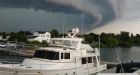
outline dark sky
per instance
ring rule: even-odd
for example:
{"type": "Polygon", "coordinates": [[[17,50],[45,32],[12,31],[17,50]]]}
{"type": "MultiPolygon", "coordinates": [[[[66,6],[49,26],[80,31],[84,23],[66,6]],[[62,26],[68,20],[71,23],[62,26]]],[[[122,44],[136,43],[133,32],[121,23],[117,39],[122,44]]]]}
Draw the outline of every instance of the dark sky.
{"type": "Polygon", "coordinates": [[[107,23],[112,21],[117,18],[119,18],[122,12],[124,0],[101,0],[75,0],[77,1],[71,0],[0,0],[0,31],[7,31],[9,32],[14,31],[25,30],[36,31],[40,30],[44,31],[48,31],[52,29],[58,29],[61,33],[62,31],[62,30],[64,15],[65,13],[65,31],[67,31],[76,26],[80,28],[81,29],[82,20],[81,16],[83,13],[84,17],[84,30],[86,31],[102,26],[107,23]]]}

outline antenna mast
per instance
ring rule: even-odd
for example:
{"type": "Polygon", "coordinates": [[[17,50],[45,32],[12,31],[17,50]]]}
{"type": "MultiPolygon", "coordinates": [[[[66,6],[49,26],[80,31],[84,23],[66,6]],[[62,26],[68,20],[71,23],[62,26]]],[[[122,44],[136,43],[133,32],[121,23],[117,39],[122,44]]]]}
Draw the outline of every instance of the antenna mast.
{"type": "Polygon", "coordinates": [[[65,23],[65,15],[64,13],[63,20],[63,38],[64,36],[64,31],[65,25],[64,27],[65,23]]]}
{"type": "MultiPolygon", "coordinates": [[[[100,33],[99,36],[99,53],[101,54],[100,45],[101,39],[100,41],[101,37],[100,39],[100,33]]],[[[99,57],[99,61],[101,61],[101,56],[100,54],[99,57]]],[[[99,63],[100,65],[100,62],[99,63]]]]}
{"type": "Polygon", "coordinates": [[[83,23],[84,15],[82,13],[81,17],[82,15],[82,36],[84,34],[83,29],[83,23]]]}

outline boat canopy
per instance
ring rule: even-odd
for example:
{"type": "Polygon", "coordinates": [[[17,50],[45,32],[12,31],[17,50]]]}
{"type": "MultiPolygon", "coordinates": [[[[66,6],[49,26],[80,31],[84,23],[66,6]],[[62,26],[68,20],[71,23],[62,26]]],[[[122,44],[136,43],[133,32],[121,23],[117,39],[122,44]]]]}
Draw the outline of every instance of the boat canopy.
{"type": "Polygon", "coordinates": [[[77,46],[81,46],[78,44],[81,44],[82,39],[80,38],[73,38],[75,39],[71,38],[52,38],[50,42],[51,47],[52,46],[56,46],[60,47],[69,48],[77,49],[79,47],[77,46]]]}

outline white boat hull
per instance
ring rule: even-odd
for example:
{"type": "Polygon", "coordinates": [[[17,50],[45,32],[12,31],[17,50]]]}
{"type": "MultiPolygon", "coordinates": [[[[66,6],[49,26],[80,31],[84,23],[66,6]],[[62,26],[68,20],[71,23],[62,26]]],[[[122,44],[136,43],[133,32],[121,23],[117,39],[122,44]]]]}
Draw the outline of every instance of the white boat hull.
{"type": "Polygon", "coordinates": [[[81,67],[74,69],[67,69],[63,70],[65,69],[57,70],[33,70],[25,69],[27,70],[20,69],[16,69],[10,68],[12,69],[8,68],[0,68],[0,75],[89,75],[98,73],[98,72],[106,69],[106,65],[102,65],[99,67],[87,67],[89,68],[85,67],[81,67]]]}

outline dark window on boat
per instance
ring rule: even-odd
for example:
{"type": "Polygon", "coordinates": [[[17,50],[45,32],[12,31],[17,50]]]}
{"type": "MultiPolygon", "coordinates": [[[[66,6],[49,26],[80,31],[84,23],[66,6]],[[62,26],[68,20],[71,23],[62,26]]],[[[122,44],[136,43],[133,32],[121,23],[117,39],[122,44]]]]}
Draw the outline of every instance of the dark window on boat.
{"type": "Polygon", "coordinates": [[[92,63],[92,57],[88,57],[88,63],[92,63]]]}
{"type": "Polygon", "coordinates": [[[34,57],[46,59],[53,60],[59,60],[59,52],[50,51],[38,50],[37,50],[34,55],[34,57]]]}
{"type": "Polygon", "coordinates": [[[64,57],[63,53],[61,53],[61,59],[65,58],[64,57]]]}
{"type": "Polygon", "coordinates": [[[70,53],[64,53],[64,59],[70,59],[70,53]]]}
{"type": "Polygon", "coordinates": [[[86,64],[87,61],[85,56],[83,59],[82,57],[82,64],[86,64]]]}

